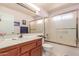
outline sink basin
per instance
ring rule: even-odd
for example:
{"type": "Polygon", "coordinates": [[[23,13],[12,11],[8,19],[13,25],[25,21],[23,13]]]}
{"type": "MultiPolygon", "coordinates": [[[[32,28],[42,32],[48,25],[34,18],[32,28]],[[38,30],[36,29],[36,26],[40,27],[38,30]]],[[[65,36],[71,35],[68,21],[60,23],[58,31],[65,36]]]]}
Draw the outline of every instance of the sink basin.
{"type": "Polygon", "coordinates": [[[3,40],[17,40],[19,38],[6,38],[3,40]]]}
{"type": "Polygon", "coordinates": [[[0,42],[5,41],[17,42],[26,41],[30,41],[28,40],[33,39],[37,37],[36,35],[24,35],[22,36],[24,37],[20,38],[17,36],[13,36],[7,37],[7,36],[3,39],[4,38],[0,38],[1,39],[0,42]]]}

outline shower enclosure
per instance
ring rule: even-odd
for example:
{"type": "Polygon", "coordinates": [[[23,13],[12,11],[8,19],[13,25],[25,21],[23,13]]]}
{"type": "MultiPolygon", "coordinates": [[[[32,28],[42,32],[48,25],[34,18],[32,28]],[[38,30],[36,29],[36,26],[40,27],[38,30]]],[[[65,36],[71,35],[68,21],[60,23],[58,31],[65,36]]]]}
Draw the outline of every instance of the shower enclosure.
{"type": "Polygon", "coordinates": [[[78,10],[74,10],[64,13],[52,16],[53,17],[44,18],[39,20],[31,21],[30,24],[30,32],[33,33],[43,33],[46,38],[45,40],[55,43],[61,44],[69,46],[78,47],[78,42],[79,34],[78,36],[79,30],[78,32],[79,28],[79,23],[78,18],[79,20],[78,15],[78,10]]]}
{"type": "Polygon", "coordinates": [[[66,13],[60,14],[52,17],[53,27],[54,25],[54,29],[55,33],[54,31],[55,35],[55,39],[52,40],[52,42],[53,42],[66,45],[71,46],[78,47],[78,27],[79,29],[78,24],[78,9],[77,11],[75,10],[76,11],[71,11],[66,13]]]}

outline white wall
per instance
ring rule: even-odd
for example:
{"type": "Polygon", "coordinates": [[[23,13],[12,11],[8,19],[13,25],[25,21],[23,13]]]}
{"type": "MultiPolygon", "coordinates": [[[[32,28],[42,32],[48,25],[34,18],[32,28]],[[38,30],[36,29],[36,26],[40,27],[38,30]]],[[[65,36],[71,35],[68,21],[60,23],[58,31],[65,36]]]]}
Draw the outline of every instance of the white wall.
{"type": "MultiPolygon", "coordinates": [[[[22,22],[21,21],[24,20],[26,20],[26,26],[29,26],[29,20],[30,20],[34,19],[32,17],[28,15],[15,10],[8,8],[4,6],[0,6],[0,12],[4,12],[5,14],[12,15],[14,17],[14,21],[22,22]]],[[[19,32],[19,27],[14,27],[15,33],[19,33],[20,31],[19,32]]],[[[21,22],[21,24],[20,26],[23,26],[21,22]]],[[[2,25],[1,23],[0,25],[2,25]]]]}

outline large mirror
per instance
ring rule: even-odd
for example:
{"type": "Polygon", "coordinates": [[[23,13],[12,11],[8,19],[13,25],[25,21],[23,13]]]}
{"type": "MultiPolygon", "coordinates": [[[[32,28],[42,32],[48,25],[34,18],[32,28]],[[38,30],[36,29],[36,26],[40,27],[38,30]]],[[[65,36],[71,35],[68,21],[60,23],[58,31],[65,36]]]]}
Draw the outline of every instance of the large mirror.
{"type": "Polygon", "coordinates": [[[44,20],[42,19],[38,20],[35,20],[30,22],[30,32],[33,33],[44,33],[44,20]]]}
{"type": "Polygon", "coordinates": [[[0,33],[11,34],[14,32],[14,16],[3,12],[0,12],[0,33]]]}

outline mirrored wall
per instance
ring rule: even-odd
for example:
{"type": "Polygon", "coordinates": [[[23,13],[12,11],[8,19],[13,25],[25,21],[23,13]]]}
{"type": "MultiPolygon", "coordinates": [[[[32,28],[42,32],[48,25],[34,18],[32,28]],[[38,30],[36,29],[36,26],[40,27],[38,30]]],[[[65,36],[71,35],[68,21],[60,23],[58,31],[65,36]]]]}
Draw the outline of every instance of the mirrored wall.
{"type": "Polygon", "coordinates": [[[41,20],[35,20],[30,22],[30,32],[33,33],[44,33],[44,19],[39,19],[41,20]]]}

